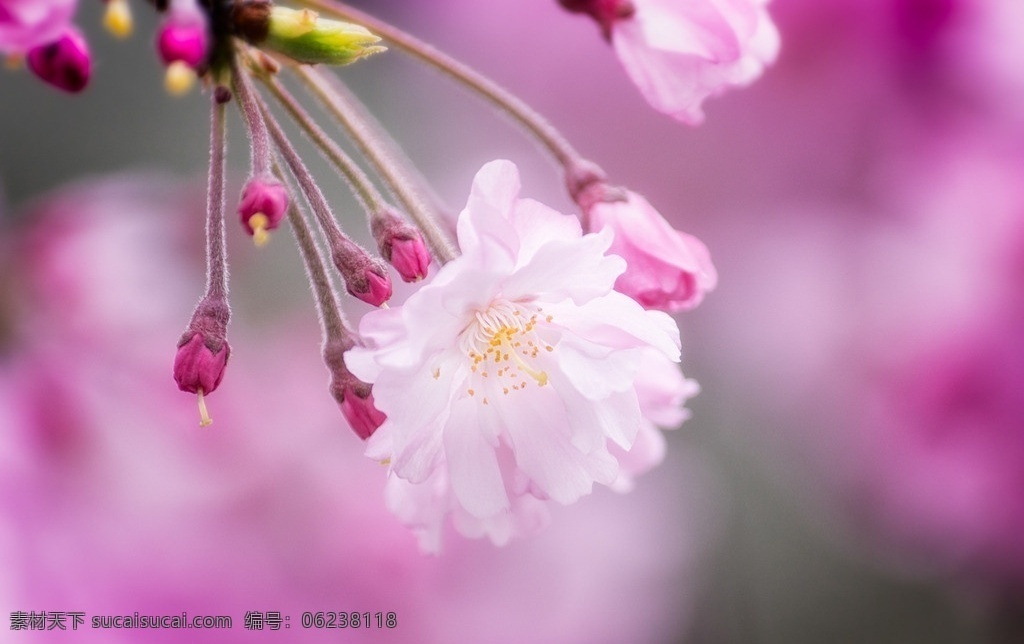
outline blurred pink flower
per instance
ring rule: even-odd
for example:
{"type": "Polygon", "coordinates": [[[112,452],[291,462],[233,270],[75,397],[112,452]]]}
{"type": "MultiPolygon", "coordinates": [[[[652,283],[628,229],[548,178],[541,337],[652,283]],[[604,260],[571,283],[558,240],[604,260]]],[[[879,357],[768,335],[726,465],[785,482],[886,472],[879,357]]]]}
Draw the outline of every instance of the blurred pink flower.
{"type": "Polygon", "coordinates": [[[539,523],[525,495],[569,504],[590,493],[594,482],[612,484],[620,469],[608,446],[630,450],[642,421],[635,382],[643,353],[651,347],[673,361],[679,358],[678,328],[666,314],[645,310],[611,287],[624,266],[620,258],[604,255],[611,241],[611,232],[583,236],[578,220],[520,196],[519,174],[513,163],[498,161],[485,165],[476,176],[469,200],[457,223],[462,256],[444,265],[432,282],[411,296],[402,306],[365,315],[359,329],[369,345],[347,353],[352,373],[373,385],[376,405],[388,417],[368,443],[367,455],[389,464],[389,474],[432,492],[410,491],[413,495],[440,496],[431,506],[444,513],[457,506],[473,519],[497,528],[468,529],[457,514],[455,525],[466,533],[488,533],[496,543],[539,523]]]}
{"type": "Polygon", "coordinates": [[[1006,151],[1005,142],[947,131],[924,147],[885,161],[885,182],[876,182],[873,211],[851,210],[846,214],[835,204],[770,216],[772,236],[752,228],[750,240],[734,238],[730,244],[739,270],[712,326],[726,326],[736,364],[728,377],[735,391],[752,392],[752,424],[760,437],[762,423],[781,428],[767,454],[786,454],[778,466],[787,475],[813,476],[815,493],[824,492],[825,518],[840,513],[844,527],[868,538],[873,554],[885,554],[885,561],[976,590],[1014,593],[1018,603],[1024,583],[1024,400],[1024,301],[1020,288],[1024,267],[1024,195],[1019,178],[1022,157],[1019,150],[1006,151]]]}
{"type": "Polygon", "coordinates": [[[704,118],[702,103],[708,97],[717,95],[731,87],[749,84],[761,75],[766,65],[773,63],[779,51],[779,35],[766,10],[767,0],[707,0],[695,2],[679,2],[675,0],[630,0],[636,11],[611,23],[611,41],[624,68],[649,103],[656,109],[690,125],[700,124],[704,118]]]}
{"type": "Polygon", "coordinates": [[[38,78],[57,88],[70,93],[78,93],[85,89],[89,82],[92,70],[92,60],[88,45],[83,35],[74,27],[68,29],[54,41],[33,48],[27,52],[27,66],[38,78]]]}
{"type": "Polygon", "coordinates": [[[11,54],[24,54],[36,47],[53,43],[69,31],[78,0],[3,0],[0,4],[0,52],[11,54]]]}
{"type": "MultiPolygon", "coordinates": [[[[136,642],[140,631],[89,628],[89,617],[105,615],[229,615],[231,630],[190,630],[190,642],[249,642],[255,635],[242,627],[246,611],[280,611],[299,641],[335,641],[339,632],[301,628],[304,611],[396,612],[396,629],[346,629],[345,641],[438,643],[464,640],[561,644],[672,640],[692,601],[686,585],[666,587],[666,575],[691,580],[704,535],[688,532],[680,491],[691,487],[678,470],[663,470],[667,484],[658,497],[639,489],[629,505],[600,495],[584,507],[571,507],[545,537],[504,551],[476,542],[454,542],[442,560],[420,556],[410,535],[381,505],[380,466],[364,458],[323,389],[325,373],[315,351],[316,325],[304,316],[237,325],[235,335],[277,339],[232,356],[234,377],[219,388],[217,424],[211,429],[196,430],[191,408],[167,382],[165,346],[179,331],[180,311],[190,308],[194,284],[201,281],[201,241],[190,237],[187,214],[199,215],[202,206],[180,209],[181,186],[115,181],[69,190],[25,214],[24,229],[1,238],[12,250],[0,257],[4,276],[16,278],[17,292],[0,291],[0,314],[16,313],[0,359],[0,564],[0,594],[7,611],[83,611],[86,628],[65,635],[84,642],[136,642]]],[[[180,641],[178,631],[148,629],[146,642],[180,641]]],[[[24,641],[50,641],[48,632],[19,632],[24,641]]],[[[236,293],[247,290],[245,271],[235,281],[236,293]]]]}

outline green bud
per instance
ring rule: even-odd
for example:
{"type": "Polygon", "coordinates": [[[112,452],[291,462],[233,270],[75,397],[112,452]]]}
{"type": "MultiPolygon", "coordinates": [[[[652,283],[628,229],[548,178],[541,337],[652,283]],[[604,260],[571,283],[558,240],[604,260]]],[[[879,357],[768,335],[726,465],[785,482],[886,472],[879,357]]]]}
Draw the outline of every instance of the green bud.
{"type": "Polygon", "coordinates": [[[359,25],[319,17],[316,12],[309,10],[297,10],[275,6],[270,13],[268,29],[265,40],[259,41],[259,46],[285,55],[301,63],[344,65],[375,53],[385,51],[386,47],[375,45],[381,38],[359,25]]]}

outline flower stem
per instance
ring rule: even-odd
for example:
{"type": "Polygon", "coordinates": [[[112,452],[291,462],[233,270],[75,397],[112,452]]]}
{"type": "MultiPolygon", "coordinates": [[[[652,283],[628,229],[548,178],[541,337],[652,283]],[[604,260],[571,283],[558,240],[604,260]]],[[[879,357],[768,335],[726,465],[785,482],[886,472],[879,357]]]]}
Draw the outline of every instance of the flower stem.
{"type": "Polygon", "coordinates": [[[356,104],[346,89],[329,76],[308,67],[299,67],[294,71],[297,75],[347,131],[362,153],[367,158],[391,189],[420,229],[436,257],[445,263],[458,255],[440,223],[441,216],[420,197],[414,183],[402,170],[402,163],[388,150],[389,146],[374,124],[362,116],[361,106],[356,104]]]}
{"type": "Polygon", "coordinates": [[[313,120],[309,113],[304,110],[292,94],[285,89],[279,81],[267,74],[259,78],[284,108],[288,111],[297,123],[328,158],[349,184],[354,194],[369,214],[381,210],[385,204],[382,195],[366,174],[313,120]]]}
{"type": "MultiPolygon", "coordinates": [[[[353,335],[341,310],[321,252],[314,239],[307,222],[306,217],[296,202],[292,200],[287,214],[296,238],[309,280],[312,287],[322,330],[326,342],[333,341],[344,341],[353,335]]],[[[292,188],[283,171],[275,165],[275,173],[282,182],[292,188]]]]}
{"type": "Polygon", "coordinates": [[[486,76],[404,31],[371,15],[334,0],[296,0],[297,4],[306,6],[328,15],[360,24],[414,57],[432,66],[471,89],[514,118],[546,148],[564,168],[569,169],[578,163],[581,157],[560,132],[535,110],[513,94],[486,76]]]}
{"type": "Polygon", "coordinates": [[[254,89],[248,76],[240,67],[236,56],[231,56],[231,65],[233,85],[238,103],[249,130],[251,145],[251,170],[253,176],[258,177],[266,175],[270,171],[271,157],[269,135],[263,117],[257,104],[253,99],[254,89]]]}
{"type": "Polygon", "coordinates": [[[225,226],[224,215],[225,204],[224,185],[226,150],[225,102],[231,97],[224,87],[213,92],[212,105],[210,147],[210,161],[207,202],[207,271],[206,296],[211,299],[226,299],[228,287],[228,271],[226,257],[225,226]]]}
{"type": "Polygon", "coordinates": [[[305,165],[283,131],[280,125],[272,115],[266,105],[257,94],[253,94],[254,100],[260,109],[269,132],[292,174],[298,182],[301,191],[305,196],[324,234],[329,241],[348,238],[339,226],[324,196],[311,173],[305,165]]]}

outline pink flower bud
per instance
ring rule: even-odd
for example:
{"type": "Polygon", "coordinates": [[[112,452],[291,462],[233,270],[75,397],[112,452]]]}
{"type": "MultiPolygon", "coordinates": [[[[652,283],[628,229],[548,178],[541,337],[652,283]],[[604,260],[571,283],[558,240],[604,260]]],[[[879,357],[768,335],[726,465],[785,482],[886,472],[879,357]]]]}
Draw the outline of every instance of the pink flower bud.
{"type": "Polygon", "coordinates": [[[339,237],[332,240],[331,247],[332,260],[342,275],[348,292],[362,301],[378,307],[384,304],[392,296],[392,285],[385,266],[379,259],[374,259],[362,248],[347,238],[339,237]]]}
{"type": "Polygon", "coordinates": [[[381,254],[399,273],[405,282],[415,282],[425,278],[429,268],[431,257],[419,231],[392,212],[387,211],[373,216],[372,231],[381,254]]]}
{"type": "Polygon", "coordinates": [[[392,240],[390,248],[391,252],[388,259],[406,282],[414,282],[424,279],[427,274],[431,260],[430,255],[421,236],[417,233],[412,239],[398,239],[392,240]]]}
{"type": "Polygon", "coordinates": [[[630,191],[619,191],[599,185],[593,189],[607,191],[604,199],[596,199],[585,209],[588,229],[595,232],[610,227],[616,235],[608,252],[622,257],[627,263],[626,271],[616,280],[615,289],[630,296],[646,308],[672,312],[692,309],[701,302],[705,294],[716,287],[717,274],[705,245],[695,237],[674,229],[643,197],[630,191]]]}
{"type": "Polygon", "coordinates": [[[339,406],[346,419],[355,433],[364,440],[368,439],[386,419],[386,415],[378,410],[375,406],[371,386],[365,383],[360,383],[361,386],[350,386],[345,388],[339,406]]]}
{"type": "Polygon", "coordinates": [[[355,345],[349,337],[341,340],[327,341],[323,353],[325,362],[331,374],[330,390],[344,416],[357,435],[364,440],[369,438],[387,417],[375,407],[371,385],[360,380],[349,371],[345,363],[345,352],[355,345]]]}
{"type": "Polygon", "coordinates": [[[254,239],[258,245],[265,243],[267,232],[278,228],[287,211],[289,203],[289,197],[286,187],[272,177],[253,177],[247,183],[242,192],[238,208],[238,212],[242,225],[254,239]]]}
{"type": "Polygon", "coordinates": [[[207,295],[197,306],[188,327],[179,340],[173,368],[174,379],[182,391],[197,394],[201,420],[200,425],[205,426],[211,423],[204,401],[204,395],[212,392],[220,385],[230,353],[230,347],[226,339],[226,329],[231,314],[225,297],[207,295]]]}
{"type": "Polygon", "coordinates": [[[201,390],[205,395],[215,390],[221,382],[230,352],[230,345],[225,341],[216,342],[216,338],[208,338],[201,332],[187,331],[179,342],[178,351],[175,358],[173,370],[174,379],[181,390],[190,393],[197,393],[201,390]]]}
{"type": "Polygon", "coordinates": [[[91,73],[91,56],[86,41],[79,31],[73,28],[68,30],[56,41],[30,49],[27,54],[27,63],[32,72],[42,80],[58,88],[71,93],[81,92],[88,83],[91,73]]]}
{"type": "Polygon", "coordinates": [[[200,20],[190,19],[180,20],[172,16],[160,28],[157,39],[157,49],[161,59],[167,66],[179,60],[195,69],[205,62],[208,54],[208,41],[206,25],[200,20]]]}
{"type": "Polygon", "coordinates": [[[349,293],[369,304],[379,307],[388,301],[392,294],[392,286],[390,278],[379,267],[370,267],[365,270],[362,280],[346,281],[346,285],[349,293]],[[366,286],[364,291],[360,282],[365,282],[366,286]]]}

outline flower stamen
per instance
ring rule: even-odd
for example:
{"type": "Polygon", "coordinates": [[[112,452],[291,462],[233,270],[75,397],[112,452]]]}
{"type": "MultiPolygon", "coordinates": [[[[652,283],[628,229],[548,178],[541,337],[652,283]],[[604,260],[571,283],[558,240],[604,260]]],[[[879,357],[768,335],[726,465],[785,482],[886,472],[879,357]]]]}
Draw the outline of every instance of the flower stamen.
{"type": "Polygon", "coordinates": [[[194,85],[198,77],[194,69],[185,62],[178,60],[170,63],[167,67],[165,74],[164,85],[167,92],[173,96],[182,96],[189,92],[194,85]]]}
{"type": "Polygon", "coordinates": [[[269,240],[269,219],[265,213],[257,212],[248,219],[248,223],[253,231],[253,238],[254,244],[258,247],[264,247],[269,240]]]}
{"type": "Polygon", "coordinates": [[[200,426],[205,427],[211,425],[213,421],[209,414],[205,402],[204,395],[204,391],[201,387],[197,389],[198,405],[200,416],[200,426]]]}
{"type": "Polygon", "coordinates": [[[107,31],[116,37],[122,39],[126,38],[131,35],[134,25],[131,11],[129,6],[127,0],[107,0],[106,7],[103,18],[103,24],[107,31]]]}
{"type": "MultiPolygon", "coordinates": [[[[550,351],[554,348],[543,342],[536,341],[535,329],[538,323],[539,309],[527,318],[520,307],[500,300],[484,310],[474,312],[474,320],[464,333],[462,340],[462,349],[471,360],[470,372],[489,379],[488,363],[499,365],[506,364],[497,369],[496,374],[504,394],[525,389],[528,383],[521,378],[516,368],[531,378],[540,386],[544,386],[550,381],[547,372],[530,365],[528,361],[538,357],[540,345],[550,351]]],[[[553,320],[552,316],[547,316],[547,322],[553,320]]]]}

